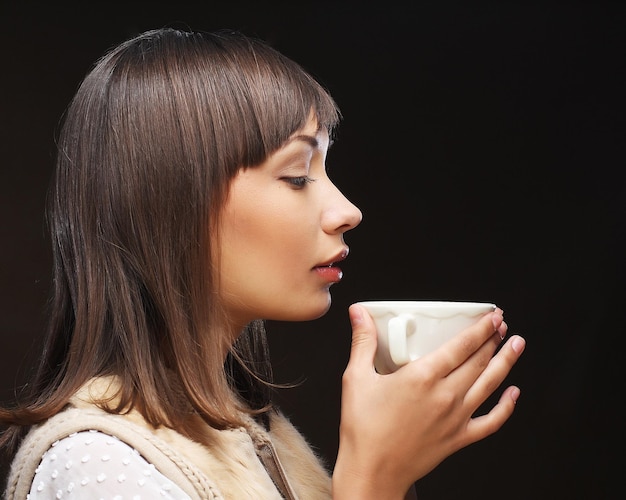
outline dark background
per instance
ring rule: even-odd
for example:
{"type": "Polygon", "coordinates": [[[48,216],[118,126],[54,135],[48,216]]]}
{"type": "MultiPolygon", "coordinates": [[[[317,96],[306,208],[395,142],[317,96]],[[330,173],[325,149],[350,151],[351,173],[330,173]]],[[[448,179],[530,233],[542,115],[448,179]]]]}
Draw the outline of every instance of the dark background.
{"type": "Polygon", "coordinates": [[[527,350],[506,381],[523,389],[514,415],[496,434],[455,454],[417,484],[420,500],[440,499],[617,498],[623,488],[624,420],[623,345],[626,212],[624,75],[626,10],[624,2],[453,2],[305,3],[170,2],[166,7],[138,3],[83,2],[79,8],[5,0],[0,8],[0,117],[0,400],[10,401],[15,383],[22,382],[39,341],[49,281],[50,256],[43,218],[45,193],[54,157],[54,135],[59,119],[83,76],[106,49],[141,31],[167,25],[200,29],[234,28],[262,38],[302,64],[330,89],[346,116],[328,161],[331,178],[364,212],[363,224],[345,237],[351,248],[343,282],[333,288],[334,306],[325,318],[304,324],[268,323],[277,382],[304,381],[300,387],[278,393],[282,406],[331,464],[336,454],[341,374],[348,359],[350,340],[347,305],[363,298],[490,300],[503,307],[510,330],[526,336],[527,350]]]}

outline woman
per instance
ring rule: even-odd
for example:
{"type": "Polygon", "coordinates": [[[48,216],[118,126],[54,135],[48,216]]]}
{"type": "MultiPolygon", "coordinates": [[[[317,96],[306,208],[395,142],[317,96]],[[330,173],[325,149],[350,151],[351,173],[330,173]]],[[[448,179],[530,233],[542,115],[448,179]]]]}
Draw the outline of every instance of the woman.
{"type": "Polygon", "coordinates": [[[374,372],[375,329],[371,320],[356,304],[350,307],[354,344],[344,377],[339,451],[332,478],[303,438],[271,402],[271,370],[262,319],[299,321],[317,318],[329,310],[331,285],[342,279],[338,263],[349,254],[342,235],[360,223],[361,214],[326,177],[325,158],[340,113],[330,95],[300,67],[265,44],[236,33],[198,33],[165,29],[147,32],[116,47],[102,58],[84,80],[65,115],[49,212],[54,254],[54,290],[47,341],[36,373],[21,404],[0,414],[7,429],[1,443],[14,456],[6,498],[238,498],[402,498],[416,481],[453,452],[496,431],[511,415],[520,390],[510,386],[489,414],[472,419],[473,413],[503,380],[523,350],[524,340],[514,336],[494,355],[506,332],[501,310],[486,316],[446,348],[385,377],[374,372]]]}

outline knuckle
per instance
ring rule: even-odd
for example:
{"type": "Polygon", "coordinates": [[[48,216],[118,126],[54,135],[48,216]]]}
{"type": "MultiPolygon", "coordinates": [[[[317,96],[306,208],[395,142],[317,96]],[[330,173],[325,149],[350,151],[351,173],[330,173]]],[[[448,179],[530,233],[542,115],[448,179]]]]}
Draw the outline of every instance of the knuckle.
{"type": "Polygon", "coordinates": [[[352,339],[351,346],[352,344],[352,348],[357,347],[367,342],[369,338],[368,334],[362,333],[354,332],[352,339]]]}
{"type": "Polygon", "coordinates": [[[454,407],[456,406],[457,402],[457,396],[455,392],[451,390],[441,390],[438,394],[434,401],[434,411],[440,414],[449,414],[454,407]]]}

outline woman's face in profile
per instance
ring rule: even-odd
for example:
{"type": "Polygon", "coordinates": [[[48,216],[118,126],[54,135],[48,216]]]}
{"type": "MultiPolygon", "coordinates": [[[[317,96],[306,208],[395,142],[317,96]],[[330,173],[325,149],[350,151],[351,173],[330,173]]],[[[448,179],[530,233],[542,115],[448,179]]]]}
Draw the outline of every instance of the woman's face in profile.
{"type": "Polygon", "coordinates": [[[337,264],[347,256],[348,250],[343,238],[344,233],[358,225],[361,220],[361,211],[344,197],[327,176],[325,162],[330,139],[326,130],[319,130],[313,118],[300,130],[293,134],[287,142],[259,166],[240,170],[231,182],[220,225],[219,294],[231,318],[242,326],[254,319],[292,320],[297,321],[313,319],[323,315],[330,306],[330,286],[341,280],[342,273],[337,264]]]}

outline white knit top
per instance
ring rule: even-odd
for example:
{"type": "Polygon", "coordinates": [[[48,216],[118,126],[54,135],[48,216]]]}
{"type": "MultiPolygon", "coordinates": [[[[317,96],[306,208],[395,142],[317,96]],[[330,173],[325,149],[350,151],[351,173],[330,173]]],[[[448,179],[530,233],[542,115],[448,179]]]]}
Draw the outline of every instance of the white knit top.
{"type": "Polygon", "coordinates": [[[70,499],[143,500],[159,499],[170,500],[190,500],[189,496],[159,471],[133,448],[117,438],[95,430],[73,433],[67,437],[53,443],[49,450],[45,452],[35,474],[27,499],[34,500],[70,499]]]}

